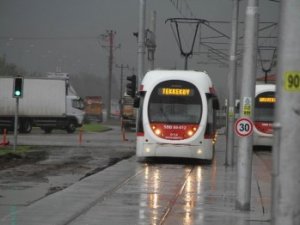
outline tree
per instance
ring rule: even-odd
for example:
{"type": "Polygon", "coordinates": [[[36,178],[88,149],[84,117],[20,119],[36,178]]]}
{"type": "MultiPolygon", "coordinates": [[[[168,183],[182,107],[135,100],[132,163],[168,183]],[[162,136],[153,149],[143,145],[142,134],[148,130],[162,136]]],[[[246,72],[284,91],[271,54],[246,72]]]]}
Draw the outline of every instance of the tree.
{"type": "Polygon", "coordinates": [[[1,57],[0,58],[0,76],[11,76],[19,74],[23,74],[23,76],[25,72],[21,69],[16,66],[16,65],[12,63],[8,63],[7,64],[5,55],[1,57]]]}

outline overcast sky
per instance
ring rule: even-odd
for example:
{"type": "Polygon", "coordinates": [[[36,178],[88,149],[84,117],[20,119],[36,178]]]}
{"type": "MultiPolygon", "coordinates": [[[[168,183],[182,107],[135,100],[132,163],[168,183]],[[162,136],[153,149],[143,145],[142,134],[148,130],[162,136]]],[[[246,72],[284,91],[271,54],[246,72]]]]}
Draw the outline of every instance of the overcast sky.
{"type": "MultiPolygon", "coordinates": [[[[64,72],[75,73],[86,72],[104,77],[108,74],[108,50],[106,47],[109,42],[100,36],[106,34],[109,29],[116,32],[114,40],[115,45],[114,56],[114,64],[125,64],[136,69],[137,59],[137,53],[136,39],[132,33],[138,31],[139,0],[0,0],[0,54],[5,55],[8,61],[15,63],[30,72],[40,72],[55,71],[58,66],[64,72]]],[[[203,19],[210,21],[231,21],[232,0],[146,0],[147,9],[146,28],[150,28],[150,17],[153,10],[157,12],[156,30],[157,46],[155,63],[156,67],[166,69],[173,68],[182,69],[185,62],[180,55],[171,27],[169,23],[165,24],[165,19],[177,17],[191,17],[203,19]]],[[[218,87],[227,76],[228,68],[219,65],[201,64],[197,62],[205,60],[196,55],[189,61],[189,69],[209,71],[218,87]]],[[[260,21],[277,22],[279,4],[268,0],[259,0],[260,21]]],[[[211,24],[230,36],[230,24],[211,24]]],[[[246,0],[242,0],[240,4],[240,20],[244,22],[246,0]]],[[[188,39],[192,37],[192,28],[190,32],[186,31],[185,43],[189,43],[188,39]]],[[[195,46],[195,51],[203,50],[199,44],[198,37],[195,46]]],[[[119,76],[120,70],[114,67],[114,76],[119,76]]],[[[199,32],[204,36],[206,31],[203,27],[199,32]]],[[[221,46],[225,49],[230,46],[221,46]]],[[[240,31],[240,36],[244,32],[240,31]]]]}

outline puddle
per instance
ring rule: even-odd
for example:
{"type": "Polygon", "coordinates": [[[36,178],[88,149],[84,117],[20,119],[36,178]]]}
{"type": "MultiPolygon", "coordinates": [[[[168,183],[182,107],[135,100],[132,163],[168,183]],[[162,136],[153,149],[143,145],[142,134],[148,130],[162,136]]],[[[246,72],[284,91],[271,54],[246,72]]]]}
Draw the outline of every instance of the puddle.
{"type": "Polygon", "coordinates": [[[45,180],[48,180],[48,182],[20,182],[12,184],[13,183],[4,184],[0,184],[1,191],[0,200],[0,218],[11,213],[12,206],[16,208],[16,209],[20,209],[33,203],[47,196],[63,189],[78,181],[83,175],[73,174],[63,174],[65,175],[53,176],[47,176],[45,180]]]}

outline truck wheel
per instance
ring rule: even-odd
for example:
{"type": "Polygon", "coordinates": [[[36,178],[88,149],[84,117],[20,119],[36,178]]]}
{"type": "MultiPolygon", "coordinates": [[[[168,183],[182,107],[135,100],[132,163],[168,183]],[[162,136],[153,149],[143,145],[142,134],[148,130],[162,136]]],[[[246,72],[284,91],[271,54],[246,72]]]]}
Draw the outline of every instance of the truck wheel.
{"type": "Polygon", "coordinates": [[[70,133],[74,133],[76,129],[75,123],[72,121],[70,121],[67,126],[66,129],[67,132],[70,133]]]}
{"type": "Polygon", "coordinates": [[[50,134],[52,132],[52,128],[48,127],[43,127],[45,128],[42,128],[46,134],[50,134]]]}
{"type": "Polygon", "coordinates": [[[22,129],[21,129],[23,133],[30,133],[32,129],[32,125],[30,120],[25,120],[22,124],[22,129]]]}

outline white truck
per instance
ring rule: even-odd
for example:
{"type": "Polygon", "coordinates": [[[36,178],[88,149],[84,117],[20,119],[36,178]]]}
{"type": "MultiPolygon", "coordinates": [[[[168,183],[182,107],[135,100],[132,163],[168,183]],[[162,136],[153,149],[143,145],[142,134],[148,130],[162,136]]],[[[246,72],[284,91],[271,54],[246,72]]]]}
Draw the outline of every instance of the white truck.
{"type": "MultiPolygon", "coordinates": [[[[19,99],[18,128],[19,132],[24,133],[30,133],[33,126],[34,127],[39,127],[47,133],[51,133],[52,129],[63,129],[72,134],[76,129],[82,125],[84,114],[84,107],[83,100],[79,97],[71,93],[71,88],[69,84],[69,80],[65,78],[56,78],[58,77],[51,78],[24,78],[23,83],[23,97],[19,99]]],[[[4,129],[13,130],[16,107],[16,100],[13,96],[12,91],[13,93],[14,77],[0,77],[0,129],[4,129]]]]}

